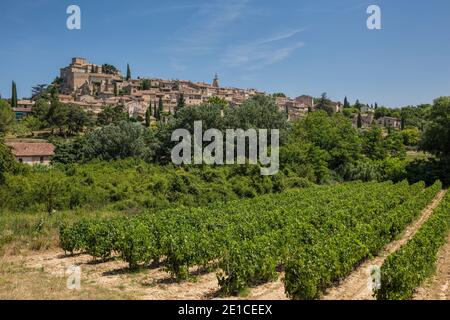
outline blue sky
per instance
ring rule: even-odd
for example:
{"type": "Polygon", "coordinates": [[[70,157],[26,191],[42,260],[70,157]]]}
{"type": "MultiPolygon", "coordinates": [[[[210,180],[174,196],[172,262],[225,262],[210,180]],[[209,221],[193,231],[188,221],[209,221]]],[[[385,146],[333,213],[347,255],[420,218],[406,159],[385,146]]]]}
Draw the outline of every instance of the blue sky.
{"type": "Polygon", "coordinates": [[[436,97],[450,94],[450,0],[372,0],[180,0],[164,1],[142,0],[115,1],[107,0],[56,0],[10,1],[0,0],[0,95],[10,97],[11,80],[17,81],[19,96],[29,96],[32,84],[48,83],[58,75],[60,67],[67,65],[73,56],[81,56],[96,64],[112,63],[124,71],[127,63],[131,65],[133,76],[145,76],[210,82],[217,71],[223,86],[254,88],[271,92],[283,92],[294,97],[303,94],[319,95],[325,91],[333,99],[342,100],[346,94],[352,102],[357,98],[364,102],[396,107],[411,104],[429,103],[436,97]],[[69,31],[66,27],[66,8],[71,4],[79,5],[82,12],[82,29],[69,31]],[[382,12],[382,30],[369,31],[366,26],[367,8],[371,4],[380,5],[382,12]]]}

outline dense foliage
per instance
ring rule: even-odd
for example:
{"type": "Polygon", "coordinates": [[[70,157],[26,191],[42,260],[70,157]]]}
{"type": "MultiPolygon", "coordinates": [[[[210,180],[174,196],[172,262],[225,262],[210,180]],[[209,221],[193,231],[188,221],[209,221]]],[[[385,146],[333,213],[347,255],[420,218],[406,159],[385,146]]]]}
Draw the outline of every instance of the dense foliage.
{"type": "Polygon", "coordinates": [[[288,173],[270,177],[261,177],[258,166],[190,167],[184,167],[162,166],[146,163],[140,160],[129,159],[118,161],[97,161],[86,164],[59,165],[53,168],[45,168],[39,167],[29,168],[24,166],[20,173],[5,173],[5,183],[0,186],[0,209],[8,209],[12,211],[33,211],[48,210],[46,198],[42,196],[42,190],[51,185],[56,189],[53,198],[51,210],[77,209],[82,207],[91,208],[107,208],[117,210],[139,210],[148,208],[159,209],[175,205],[200,206],[213,202],[224,202],[237,199],[254,197],[262,194],[282,191],[291,186],[307,184],[304,180],[288,173]]]}

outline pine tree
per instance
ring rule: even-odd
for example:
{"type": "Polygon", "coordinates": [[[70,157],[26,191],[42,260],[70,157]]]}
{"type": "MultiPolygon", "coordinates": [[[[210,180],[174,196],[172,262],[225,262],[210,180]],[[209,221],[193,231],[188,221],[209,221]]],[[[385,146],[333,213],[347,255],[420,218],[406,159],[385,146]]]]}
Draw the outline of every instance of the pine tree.
{"type": "Polygon", "coordinates": [[[345,97],[344,102],[344,106],[342,107],[346,108],[350,108],[350,104],[347,98],[348,97],[345,97]]]}
{"type": "Polygon", "coordinates": [[[129,64],[127,64],[127,70],[126,79],[127,81],[131,80],[131,70],[129,64]]]}
{"type": "Polygon", "coordinates": [[[376,102],[374,106],[375,110],[378,109],[378,104],[376,102]]]}
{"type": "Polygon", "coordinates": [[[13,81],[12,84],[12,88],[11,103],[11,107],[13,108],[17,108],[17,90],[15,81],[13,81]]]}

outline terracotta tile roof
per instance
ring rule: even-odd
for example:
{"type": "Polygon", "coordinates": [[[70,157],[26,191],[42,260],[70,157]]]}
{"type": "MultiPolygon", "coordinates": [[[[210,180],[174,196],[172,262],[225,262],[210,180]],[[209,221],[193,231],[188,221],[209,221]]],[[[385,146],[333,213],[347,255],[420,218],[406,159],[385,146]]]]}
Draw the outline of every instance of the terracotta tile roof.
{"type": "Polygon", "coordinates": [[[17,103],[19,105],[33,105],[35,104],[34,101],[28,100],[18,100],[17,103]]]}
{"type": "Polygon", "coordinates": [[[53,144],[49,143],[37,143],[17,142],[5,142],[10,147],[12,152],[14,156],[50,156],[54,155],[54,150],[55,148],[53,144]]]}

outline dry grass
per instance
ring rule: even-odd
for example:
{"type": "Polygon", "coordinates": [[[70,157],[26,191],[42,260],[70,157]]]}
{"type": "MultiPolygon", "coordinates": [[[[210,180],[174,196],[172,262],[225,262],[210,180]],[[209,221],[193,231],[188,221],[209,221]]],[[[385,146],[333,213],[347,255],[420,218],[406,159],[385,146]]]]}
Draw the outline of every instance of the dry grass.
{"type": "Polygon", "coordinates": [[[66,277],[56,277],[47,273],[42,269],[33,269],[26,267],[23,263],[11,262],[0,259],[0,299],[3,300],[108,300],[131,299],[136,297],[118,290],[111,290],[88,283],[82,283],[80,290],[70,290],[66,288],[66,277]]]}

